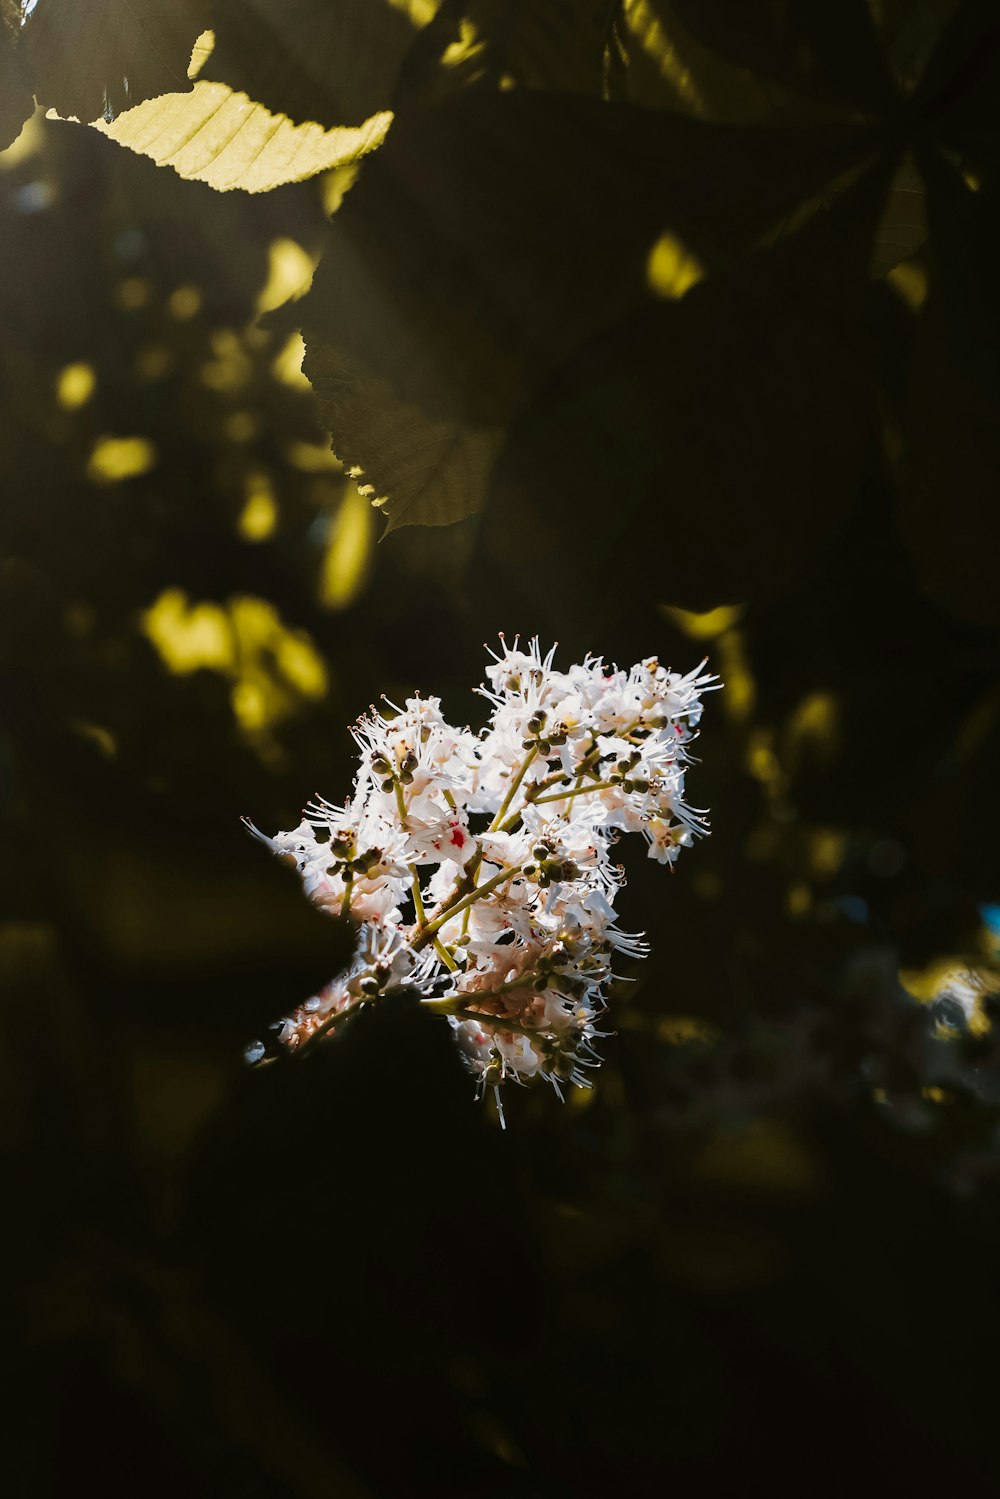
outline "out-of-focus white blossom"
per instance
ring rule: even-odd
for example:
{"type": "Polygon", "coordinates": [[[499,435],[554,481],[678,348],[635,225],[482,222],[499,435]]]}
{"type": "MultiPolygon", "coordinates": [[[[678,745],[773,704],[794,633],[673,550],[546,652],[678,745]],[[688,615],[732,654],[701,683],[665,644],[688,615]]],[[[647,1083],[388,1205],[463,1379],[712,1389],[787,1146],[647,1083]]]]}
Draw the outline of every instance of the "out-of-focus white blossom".
{"type": "Polygon", "coordinates": [[[412,698],[385,713],[373,709],[352,729],[361,756],[352,799],[341,807],[318,798],[306,808],[298,828],[270,839],[248,824],[256,836],[299,871],[307,897],[324,910],[357,923],[357,947],[351,967],[273,1028],[272,1040],[247,1048],[251,1063],[299,1050],[328,1034],[348,1016],[394,989],[412,989],[427,1007],[447,1017],[481,1091],[504,1084],[544,1078],[560,1093],[563,1083],[587,1087],[616,951],[635,959],[649,951],[642,938],[618,928],[614,903],[625,880],[610,851],[621,833],[640,833],[652,858],[669,865],[707,826],[704,813],[684,802],[685,773],[702,711],[702,692],[719,684],[702,666],[682,677],[651,658],[624,672],[591,655],[565,673],[554,669],[554,649],[543,656],[536,639],[524,650],[501,639],[479,691],[491,705],[489,721],[479,735],[446,723],[437,698],[412,698]]]}

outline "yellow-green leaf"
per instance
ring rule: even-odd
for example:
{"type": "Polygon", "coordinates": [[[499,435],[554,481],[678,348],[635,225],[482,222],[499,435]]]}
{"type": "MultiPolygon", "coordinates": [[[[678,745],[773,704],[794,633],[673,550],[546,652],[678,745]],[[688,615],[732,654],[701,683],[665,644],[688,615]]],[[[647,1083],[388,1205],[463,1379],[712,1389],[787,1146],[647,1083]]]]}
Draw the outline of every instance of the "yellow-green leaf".
{"type": "Polygon", "coordinates": [[[201,181],[221,191],[237,188],[251,193],[262,192],[350,163],[377,147],[385,137],[393,115],[387,111],[376,114],[357,127],[324,128],[314,122],[294,123],[285,116],[275,114],[224,84],[198,80],[188,93],[169,93],[147,101],[109,121],[94,121],[94,127],[116,142],[153,159],[158,165],[170,165],[185,179],[201,181]]]}

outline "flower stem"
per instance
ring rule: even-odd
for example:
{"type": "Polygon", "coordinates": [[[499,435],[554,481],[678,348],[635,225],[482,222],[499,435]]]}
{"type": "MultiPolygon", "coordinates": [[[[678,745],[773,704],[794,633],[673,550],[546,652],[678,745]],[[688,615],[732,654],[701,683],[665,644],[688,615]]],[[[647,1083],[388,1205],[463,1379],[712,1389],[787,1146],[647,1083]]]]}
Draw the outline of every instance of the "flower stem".
{"type": "Polygon", "coordinates": [[[595,782],[585,786],[577,786],[564,791],[543,796],[535,799],[535,804],[563,801],[581,795],[590,793],[615,786],[616,782],[608,780],[595,782]]]}
{"type": "Polygon", "coordinates": [[[411,891],[418,925],[423,926],[426,920],[418,872],[416,864],[412,863],[408,866],[412,881],[411,891]]]}
{"type": "MultiPolygon", "coordinates": [[[[418,925],[422,929],[426,924],[426,914],[420,887],[418,870],[416,864],[409,864],[409,869],[412,879],[411,891],[418,925]]],[[[458,966],[449,951],[436,935],[433,940],[433,945],[440,959],[450,971],[455,972],[458,966]]]]}
{"type": "Polygon", "coordinates": [[[365,996],[354,1000],[342,1010],[335,1011],[323,1021],[321,1025],[309,1035],[302,1046],[291,1051],[289,1055],[296,1058],[301,1056],[344,1020],[360,1010],[366,1004],[370,1002],[369,998],[365,996]]]}
{"type": "Polygon", "coordinates": [[[448,1012],[461,1020],[471,1020],[483,1025],[491,1025],[501,1030],[530,1037],[546,1045],[552,1044],[554,1038],[551,1032],[542,1031],[535,1027],[524,1026],[511,1017],[493,1015],[473,1009],[460,1008],[448,1012]]]}
{"type": "Polygon", "coordinates": [[[513,991],[531,987],[533,982],[539,975],[537,970],[529,970],[495,989],[470,991],[464,995],[451,995],[435,999],[423,1000],[421,1006],[440,1014],[457,1014],[456,999],[466,998],[484,1001],[504,996],[513,991]]]}
{"type": "Polygon", "coordinates": [[[504,869],[460,900],[441,911],[428,923],[419,928],[410,944],[414,951],[418,951],[431,941],[436,933],[445,923],[488,894],[499,885],[511,879],[520,872],[521,866],[512,866],[504,869]]]}
{"type": "Polygon", "coordinates": [[[522,782],[527,771],[538,754],[538,745],[531,746],[514,776],[488,831],[493,832],[498,830],[522,782]]]}
{"type": "MultiPolygon", "coordinates": [[[[513,831],[522,816],[524,807],[549,800],[558,800],[562,797],[547,797],[540,794],[568,780],[563,771],[557,771],[532,785],[526,793],[523,806],[512,814],[501,826],[499,831],[506,832],[513,831]]],[[[587,774],[594,778],[597,774],[592,763],[594,756],[598,754],[598,748],[595,744],[580,763],[576,776],[575,786],[578,790],[587,774]]]]}
{"type": "Polygon", "coordinates": [[[400,781],[397,779],[395,782],[395,794],[397,806],[399,812],[402,830],[406,831],[408,827],[406,806],[400,781]]]}
{"type": "MultiPolygon", "coordinates": [[[[520,820],[520,811],[516,812],[504,823],[504,819],[527,771],[537,756],[539,747],[535,744],[531,746],[514,775],[498,810],[488,828],[487,832],[508,831],[520,820]]],[[[462,935],[468,931],[468,908],[471,902],[463,902],[457,906],[452,905],[463,890],[471,886],[474,894],[477,876],[483,861],[481,851],[474,858],[466,868],[464,879],[456,883],[443,906],[439,906],[434,922],[439,924],[442,918],[447,919],[461,909],[466,911],[462,926],[462,935]]]]}
{"type": "Polygon", "coordinates": [[[458,966],[448,949],[436,934],[432,940],[432,944],[437,954],[448,970],[455,973],[458,969],[458,966]]]}

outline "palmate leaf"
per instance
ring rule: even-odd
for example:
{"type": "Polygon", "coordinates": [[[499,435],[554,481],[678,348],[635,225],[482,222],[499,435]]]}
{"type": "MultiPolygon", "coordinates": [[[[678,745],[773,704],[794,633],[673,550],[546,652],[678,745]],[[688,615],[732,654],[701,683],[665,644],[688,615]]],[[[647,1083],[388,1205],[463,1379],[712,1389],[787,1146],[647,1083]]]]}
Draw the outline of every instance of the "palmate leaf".
{"type": "Polygon", "coordinates": [[[617,327],[646,301],[650,253],[667,228],[712,269],[746,253],[763,233],[864,151],[868,137],[851,126],[803,134],[776,129],[740,131],[572,95],[476,91],[433,110],[405,112],[336,216],[312,290],[300,305],[308,353],[305,369],[320,385],[335,452],[363,471],[387,505],[391,524],[458,519],[482,506],[494,434],[503,432],[554,372],[601,331],[617,327]],[[447,453],[449,477],[460,454],[465,490],[450,482],[415,493],[404,462],[406,444],[412,444],[418,474],[426,453],[447,453]]]}
{"type": "Polygon", "coordinates": [[[814,123],[829,119],[831,112],[828,102],[820,103],[806,93],[777,83],[772,77],[761,77],[745,64],[712,50],[685,22],[682,8],[671,0],[623,0],[615,31],[624,63],[619,80],[621,96],[648,107],[673,110],[724,123],[800,122],[814,123]]]}
{"type": "MultiPolygon", "coordinates": [[[[304,313],[311,371],[324,383],[324,410],[337,450],[363,471],[395,524],[460,517],[483,506],[482,481],[499,438],[506,450],[492,489],[490,524],[505,533],[519,522],[565,549],[563,517],[574,515],[584,536],[617,531],[617,550],[652,523],[668,494],[692,521],[670,546],[685,579],[673,595],[704,603],[699,588],[746,597],[784,586],[828,544],[876,463],[877,402],[865,302],[867,277],[884,273],[924,244],[924,175],[903,152],[906,130],[857,123],[874,112],[898,112],[880,41],[855,6],[842,33],[814,5],[772,7],[780,23],[761,66],[789,79],[788,89],[814,90],[830,123],[792,128],[727,128],[580,98],[480,89],[429,110],[407,110],[381,158],[346,202],[304,313]],[[676,300],[691,278],[671,282],[674,300],[657,308],[646,301],[651,250],[661,233],[707,275],[691,294],[676,300]],[[741,259],[766,243],[773,248],[740,271],[741,259]],[[697,561],[712,551],[711,585],[697,561]]],[[[970,85],[961,38],[991,39],[975,3],[948,30],[926,69],[927,151],[951,150],[990,163],[989,113],[975,103],[991,74],[986,46],[970,85]]],[[[979,418],[971,401],[975,474],[990,470],[993,403],[987,394],[979,418]]],[[[915,548],[938,506],[900,511],[915,548]]],[[[922,576],[947,572],[949,548],[928,542],[922,576]]],[[[709,8],[716,24],[735,16],[736,40],[748,38],[739,14],[722,4],[709,8]]],[[[978,480],[965,496],[982,525],[978,480]]]]}
{"type": "MultiPolygon", "coordinates": [[[[841,0],[833,7],[824,0],[670,0],[670,5],[691,33],[710,49],[760,75],[822,100],[880,111],[892,101],[894,88],[887,57],[875,34],[871,9],[865,0],[841,0]]],[[[649,0],[655,10],[662,0],[649,0]]]]}
{"type": "Polygon", "coordinates": [[[648,305],[627,324],[598,339],[563,369],[517,423],[497,470],[488,513],[496,540],[507,526],[540,542],[523,564],[539,582],[555,563],[596,588],[658,593],[693,609],[706,609],[722,600],[760,599],[802,576],[845,523],[878,461],[878,399],[867,361],[866,309],[871,238],[885,195],[888,167],[880,164],[796,235],[728,272],[703,280],[681,298],[648,305]],[[609,575],[609,556],[629,558],[621,579],[609,575]]]}

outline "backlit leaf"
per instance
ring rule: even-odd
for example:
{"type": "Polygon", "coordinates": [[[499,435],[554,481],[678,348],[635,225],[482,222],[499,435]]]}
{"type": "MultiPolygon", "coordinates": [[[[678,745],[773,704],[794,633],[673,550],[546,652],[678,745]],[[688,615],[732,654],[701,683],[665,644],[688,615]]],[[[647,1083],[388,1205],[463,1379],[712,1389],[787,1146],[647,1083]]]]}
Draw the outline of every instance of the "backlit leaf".
{"type": "Polygon", "coordinates": [[[381,144],[392,116],[386,113],[375,115],[359,127],[335,127],[328,130],[313,122],[297,124],[282,115],[276,115],[226,85],[199,79],[188,93],[168,93],[129,110],[110,122],[96,121],[94,126],[112,140],[175,170],[186,179],[204,182],[218,190],[240,189],[253,193],[266,191],[354,161],[381,144]]]}
{"type": "Polygon", "coordinates": [[[419,405],[398,399],[386,382],[364,376],[349,367],[329,344],[309,345],[303,367],[317,395],[321,420],[330,432],[335,451],[356,478],[365,495],[388,506],[389,531],[403,524],[446,525],[462,518],[479,508],[485,495],[492,465],[502,443],[502,430],[487,425],[429,417],[419,405]]]}

